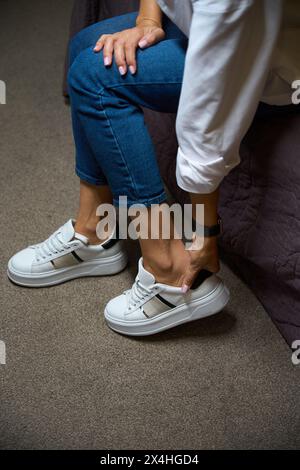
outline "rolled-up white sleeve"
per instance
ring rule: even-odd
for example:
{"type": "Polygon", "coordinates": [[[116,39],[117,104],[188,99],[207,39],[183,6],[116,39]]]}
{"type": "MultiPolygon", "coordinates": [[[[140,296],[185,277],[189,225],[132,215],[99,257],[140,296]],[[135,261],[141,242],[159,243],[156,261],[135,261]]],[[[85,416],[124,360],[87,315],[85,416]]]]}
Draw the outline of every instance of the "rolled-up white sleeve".
{"type": "Polygon", "coordinates": [[[282,12],[282,0],[193,0],[193,14],[189,36],[189,43],[186,58],[183,83],[176,124],[177,135],[179,144],[176,173],[178,185],[183,189],[192,193],[209,193],[214,191],[228,172],[240,162],[239,151],[240,144],[251,123],[268,77],[268,73],[280,29],[282,12]]]}

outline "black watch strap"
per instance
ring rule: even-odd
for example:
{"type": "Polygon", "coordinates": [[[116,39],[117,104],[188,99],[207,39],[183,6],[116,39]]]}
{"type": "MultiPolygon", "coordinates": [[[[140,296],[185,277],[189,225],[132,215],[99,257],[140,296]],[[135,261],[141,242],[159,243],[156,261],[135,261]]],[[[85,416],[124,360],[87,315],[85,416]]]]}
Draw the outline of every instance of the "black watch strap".
{"type": "Polygon", "coordinates": [[[219,216],[217,224],[210,226],[205,226],[207,225],[202,226],[199,224],[193,219],[193,231],[196,231],[197,227],[200,234],[203,230],[203,233],[204,237],[214,237],[220,235],[222,232],[222,221],[220,217],[219,216]]]}

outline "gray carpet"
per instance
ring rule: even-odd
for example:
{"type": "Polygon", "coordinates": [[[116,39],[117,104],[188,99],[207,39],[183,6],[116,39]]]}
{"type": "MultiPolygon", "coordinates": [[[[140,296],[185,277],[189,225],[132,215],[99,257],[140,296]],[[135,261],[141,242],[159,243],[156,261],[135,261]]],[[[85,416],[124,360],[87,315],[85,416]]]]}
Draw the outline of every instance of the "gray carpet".
{"type": "Polygon", "coordinates": [[[297,448],[300,444],[299,367],[291,365],[291,352],[263,309],[245,285],[224,266],[221,273],[233,294],[230,303],[222,314],[146,339],[130,339],[113,333],[106,326],[102,315],[105,302],[132,284],[138,252],[136,243],[130,245],[131,267],[121,274],[111,278],[78,280],[54,288],[35,290],[18,288],[6,280],[6,261],[16,250],[43,239],[74,214],[78,198],[76,178],[73,173],[73,146],[68,109],[61,98],[61,80],[65,45],[72,0],[20,0],[16,2],[0,0],[0,78],[7,83],[7,104],[0,106],[1,129],[0,146],[1,170],[1,298],[0,339],[5,341],[7,349],[7,365],[0,365],[1,388],[0,447],[9,449],[140,448],[148,449],[259,448],[297,448]]]}

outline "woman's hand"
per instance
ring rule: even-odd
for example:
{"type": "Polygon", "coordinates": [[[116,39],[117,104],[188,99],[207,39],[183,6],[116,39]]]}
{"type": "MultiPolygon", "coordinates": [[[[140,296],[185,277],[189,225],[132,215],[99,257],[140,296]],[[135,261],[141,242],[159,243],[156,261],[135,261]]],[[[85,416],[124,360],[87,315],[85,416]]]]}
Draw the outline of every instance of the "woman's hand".
{"type": "Polygon", "coordinates": [[[164,39],[165,34],[162,28],[157,25],[150,24],[139,24],[138,26],[113,34],[105,34],[100,37],[95,46],[94,51],[99,52],[103,49],[104,65],[109,67],[112,63],[113,54],[121,75],[126,75],[128,67],[132,75],[136,72],[137,68],[136,59],[136,51],[138,47],[144,49],[155,44],[164,39]]]}
{"type": "Polygon", "coordinates": [[[220,267],[218,252],[217,237],[212,237],[210,238],[198,239],[194,239],[194,240],[191,246],[188,250],[190,261],[189,265],[184,277],[182,287],[182,292],[186,293],[192,285],[198,274],[203,268],[211,272],[215,273],[219,271],[220,267]]]}
{"type": "MultiPolygon", "coordinates": [[[[218,253],[217,237],[204,237],[196,232],[194,236],[193,242],[188,251],[190,262],[183,281],[182,288],[182,292],[186,293],[192,285],[199,272],[204,269],[214,273],[219,271],[220,267],[218,253]]],[[[206,194],[190,194],[194,220],[198,222],[200,225],[213,226],[218,223],[218,205],[219,191],[218,187],[214,192],[206,194]],[[198,205],[203,205],[203,219],[197,215],[197,209],[198,205]]]]}

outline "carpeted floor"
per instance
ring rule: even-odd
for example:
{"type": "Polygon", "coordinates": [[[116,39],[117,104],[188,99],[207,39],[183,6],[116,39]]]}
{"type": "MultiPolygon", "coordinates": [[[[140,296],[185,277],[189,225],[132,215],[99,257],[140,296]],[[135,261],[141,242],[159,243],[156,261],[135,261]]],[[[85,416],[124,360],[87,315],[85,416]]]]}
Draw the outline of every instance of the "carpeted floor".
{"type": "Polygon", "coordinates": [[[0,79],[7,83],[7,104],[0,106],[1,210],[1,297],[0,340],[6,341],[7,365],[0,365],[1,388],[0,447],[25,449],[66,448],[156,449],[247,448],[297,448],[300,444],[300,412],[299,389],[300,366],[292,366],[291,352],[263,309],[245,285],[223,266],[222,273],[232,293],[232,299],[225,311],[217,316],[146,339],[131,339],[117,335],[106,327],[103,317],[103,308],[106,302],[132,283],[138,254],[136,244],[130,244],[131,268],[112,278],[78,280],[54,288],[35,290],[17,288],[6,279],[6,261],[16,250],[43,239],[74,214],[77,202],[77,180],[73,173],[73,147],[68,108],[61,99],[61,80],[65,45],[72,0],[20,0],[16,2],[0,0],[0,79]]]}

